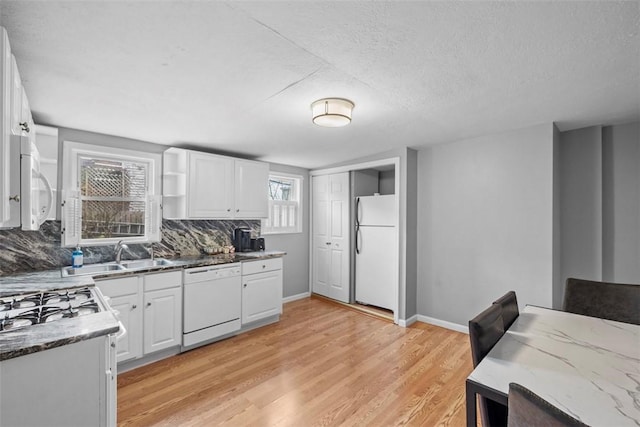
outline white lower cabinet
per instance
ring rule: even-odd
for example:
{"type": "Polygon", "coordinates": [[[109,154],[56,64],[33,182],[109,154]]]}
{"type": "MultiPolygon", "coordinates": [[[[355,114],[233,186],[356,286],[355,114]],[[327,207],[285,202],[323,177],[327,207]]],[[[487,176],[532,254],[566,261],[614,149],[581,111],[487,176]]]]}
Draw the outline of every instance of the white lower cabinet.
{"type": "Polygon", "coordinates": [[[144,353],[147,354],[160,350],[180,345],[182,336],[182,288],[174,288],[145,292],[144,299],[145,303],[144,316],[144,353]]]}
{"type": "Polygon", "coordinates": [[[274,258],[265,260],[246,262],[242,263],[242,325],[247,324],[273,316],[282,314],[283,275],[282,270],[282,258],[274,258]]]}
{"type": "Polygon", "coordinates": [[[126,331],[124,335],[119,337],[117,343],[117,363],[138,358],[142,356],[142,339],[143,333],[142,300],[138,276],[123,277],[108,279],[97,279],[96,283],[101,292],[106,296],[110,298],[109,304],[117,313],[118,318],[123,325],[126,331]]]}
{"type": "Polygon", "coordinates": [[[117,359],[118,363],[135,359],[154,352],[181,345],[182,315],[182,271],[172,271],[108,279],[96,279],[96,284],[104,295],[110,298],[109,304],[118,312],[118,317],[128,332],[117,340],[117,359]]]}
{"type": "Polygon", "coordinates": [[[37,352],[2,361],[0,363],[0,426],[24,427],[41,426],[92,426],[111,427],[116,425],[116,381],[112,371],[116,365],[111,363],[112,351],[110,345],[112,341],[108,335],[98,337],[37,352]]]}

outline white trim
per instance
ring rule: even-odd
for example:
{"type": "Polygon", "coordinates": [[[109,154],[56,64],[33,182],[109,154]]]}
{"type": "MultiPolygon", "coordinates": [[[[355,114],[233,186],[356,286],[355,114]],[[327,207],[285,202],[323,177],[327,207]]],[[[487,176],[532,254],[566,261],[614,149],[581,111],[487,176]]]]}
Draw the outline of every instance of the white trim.
{"type": "MultiPolygon", "coordinates": [[[[162,154],[94,144],[63,140],[62,187],[63,194],[68,195],[75,191],[79,193],[80,181],[79,158],[86,157],[140,163],[146,165],[147,182],[146,195],[146,215],[150,213],[151,206],[148,200],[148,196],[157,196],[157,213],[161,215],[161,199],[160,195],[162,154]]],[[[145,220],[145,236],[110,238],[83,239],[79,230],[77,232],[77,239],[70,240],[63,234],[61,247],[72,247],[78,245],[100,246],[112,245],[121,240],[127,243],[143,243],[159,241],[160,237],[161,217],[157,220],[157,230],[150,230],[150,217],[146,216],[145,220]]],[[[73,221],[80,221],[81,212],[75,211],[76,218],[69,218],[63,209],[62,222],[63,232],[73,221]]],[[[66,197],[62,202],[63,206],[67,203],[66,197]]],[[[78,193],[78,198],[81,207],[81,198],[78,193]]]]}
{"type": "Polygon", "coordinates": [[[460,332],[467,334],[469,333],[468,326],[465,326],[450,322],[422,315],[417,315],[417,320],[421,322],[441,327],[455,331],[460,332]]]}
{"type": "Polygon", "coordinates": [[[418,322],[418,316],[416,315],[414,315],[409,318],[405,320],[406,319],[399,319],[397,323],[399,326],[404,327],[408,327],[415,323],[417,320],[418,322]]]}
{"type": "Polygon", "coordinates": [[[286,303],[310,297],[310,292],[305,292],[287,297],[283,297],[282,302],[286,303]]]}
{"type": "Polygon", "coordinates": [[[344,172],[348,172],[356,170],[366,169],[389,165],[399,163],[401,157],[391,157],[388,158],[372,161],[361,163],[352,164],[335,167],[331,168],[323,169],[318,169],[310,171],[309,176],[324,175],[344,172]]]}

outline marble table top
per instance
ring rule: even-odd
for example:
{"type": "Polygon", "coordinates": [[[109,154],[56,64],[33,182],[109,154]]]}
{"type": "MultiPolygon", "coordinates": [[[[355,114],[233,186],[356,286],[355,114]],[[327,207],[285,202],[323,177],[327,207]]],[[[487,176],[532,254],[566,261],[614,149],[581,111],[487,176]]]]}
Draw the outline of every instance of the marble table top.
{"type": "Polygon", "coordinates": [[[640,426],[640,326],[584,316],[527,305],[515,322],[495,346],[470,375],[468,379],[508,395],[508,383],[513,382],[521,384],[562,410],[585,423],[594,426],[640,426]]]}

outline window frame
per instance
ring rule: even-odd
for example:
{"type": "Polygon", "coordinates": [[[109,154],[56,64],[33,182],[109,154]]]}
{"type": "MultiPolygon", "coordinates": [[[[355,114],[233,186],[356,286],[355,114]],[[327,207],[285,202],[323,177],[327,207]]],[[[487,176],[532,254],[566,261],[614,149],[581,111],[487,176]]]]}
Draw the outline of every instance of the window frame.
{"type": "Polygon", "coordinates": [[[77,245],[88,246],[98,246],[113,245],[120,241],[127,243],[147,243],[160,241],[161,215],[161,154],[69,141],[63,141],[63,160],[62,179],[63,183],[62,198],[62,233],[61,246],[66,247],[72,247],[77,245]],[[82,198],[80,188],[81,171],[80,164],[82,158],[90,158],[95,160],[116,161],[123,161],[144,164],[146,169],[145,210],[145,232],[144,236],[98,238],[82,238],[82,198]]]}
{"type": "Polygon", "coordinates": [[[301,175],[275,171],[270,171],[269,174],[268,181],[270,181],[274,178],[281,178],[289,180],[294,180],[293,192],[297,197],[297,212],[296,225],[295,229],[288,227],[285,228],[268,226],[269,222],[272,221],[273,204],[278,201],[272,200],[268,194],[268,212],[269,218],[261,220],[261,235],[293,234],[302,233],[303,231],[302,223],[303,219],[303,193],[304,177],[301,175]]]}

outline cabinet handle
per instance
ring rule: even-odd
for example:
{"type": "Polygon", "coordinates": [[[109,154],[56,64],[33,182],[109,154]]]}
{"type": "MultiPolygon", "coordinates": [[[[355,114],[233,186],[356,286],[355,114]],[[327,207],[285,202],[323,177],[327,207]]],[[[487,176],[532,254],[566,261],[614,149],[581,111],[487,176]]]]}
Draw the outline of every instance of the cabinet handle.
{"type": "Polygon", "coordinates": [[[30,129],[27,122],[22,122],[18,124],[21,126],[22,130],[28,133],[30,132],[30,129]]]}
{"type": "Polygon", "coordinates": [[[15,196],[10,196],[9,199],[11,201],[20,202],[20,196],[18,195],[13,195],[15,196]]]}
{"type": "Polygon", "coordinates": [[[153,304],[151,302],[147,302],[147,307],[149,307],[153,304]]]}
{"type": "Polygon", "coordinates": [[[266,265],[263,265],[262,267],[263,269],[266,268],[266,265]]]}
{"type": "Polygon", "coordinates": [[[237,209],[236,208],[236,212],[239,212],[241,210],[237,209]]]}
{"type": "Polygon", "coordinates": [[[137,306],[138,305],[134,304],[131,306],[131,310],[133,310],[137,308],[137,306]]]}
{"type": "Polygon", "coordinates": [[[331,245],[331,242],[327,242],[324,244],[328,245],[331,245]]]}
{"type": "Polygon", "coordinates": [[[227,212],[230,212],[232,210],[229,208],[228,207],[227,212]]]}
{"type": "Polygon", "coordinates": [[[246,282],[243,286],[246,288],[247,286],[246,282]]]}

